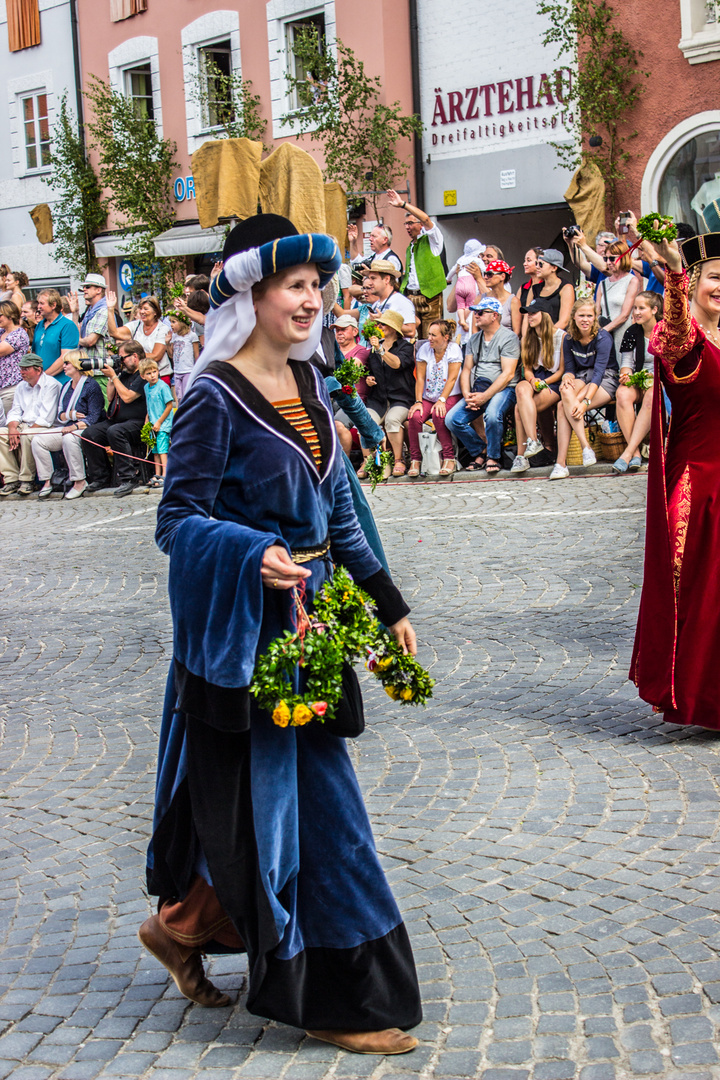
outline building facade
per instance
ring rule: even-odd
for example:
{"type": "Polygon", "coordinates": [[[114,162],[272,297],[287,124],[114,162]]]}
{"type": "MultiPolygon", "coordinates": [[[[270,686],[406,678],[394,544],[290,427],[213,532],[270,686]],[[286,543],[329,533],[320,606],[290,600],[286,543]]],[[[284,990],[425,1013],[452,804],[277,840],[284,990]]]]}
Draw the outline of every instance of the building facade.
{"type": "MultiPolygon", "coordinates": [[[[175,141],[180,170],[172,179],[176,223],[156,244],[157,255],[185,255],[196,270],[209,268],[222,244],[223,229],[203,230],[199,227],[190,157],[205,141],[217,136],[212,109],[213,88],[207,73],[215,65],[226,73],[233,72],[251,83],[251,93],[260,96],[260,110],[267,123],[265,142],[276,147],[288,138],[298,142],[322,163],[321,148],[295,125],[282,125],[283,117],[291,115],[295,107],[284,73],[294,60],[290,45],[299,28],[311,22],[331,43],[339,37],[367,64],[369,72],[381,76],[386,101],[400,101],[405,111],[412,112],[411,66],[407,8],[372,0],[367,0],[359,22],[356,6],[347,0],[241,0],[232,8],[219,8],[216,0],[176,0],[171,9],[161,0],[105,0],[99,8],[92,0],[78,0],[82,70],[108,79],[115,88],[137,100],[139,109],[152,116],[160,134],[175,141]]],[[[123,258],[123,244],[111,235],[95,241],[98,254],[108,259],[123,292],[123,275],[131,273],[123,258]]]]}
{"type": "Polygon", "coordinates": [[[537,0],[509,0],[500,7],[462,3],[449,6],[441,0],[417,0],[421,114],[425,127],[423,139],[424,197],[427,211],[440,219],[447,237],[448,262],[461,253],[463,241],[471,236],[500,246],[509,263],[519,265],[529,245],[557,246],[563,228],[571,219],[563,196],[572,174],[558,166],[557,154],[550,143],[569,141],[572,118],[564,103],[566,80],[572,77],[571,59],[561,57],[541,43],[546,23],[537,13],[537,0]]]}
{"type": "Polygon", "coordinates": [[[618,16],[618,24],[634,47],[643,51],[641,66],[649,72],[645,91],[627,124],[626,135],[638,130],[638,136],[627,141],[631,156],[626,170],[627,178],[619,187],[619,205],[644,214],[657,210],[689,224],[696,232],[720,231],[720,6],[709,0],[676,0],[663,6],[661,20],[655,17],[656,7],[651,0],[637,0],[631,5],[624,5],[618,16]]]}
{"type": "Polygon", "coordinates": [[[0,157],[0,262],[27,274],[31,282],[25,294],[32,297],[41,287],[50,285],[66,290],[70,285],[70,274],[54,257],[54,244],[39,244],[30,212],[37,204],[48,203],[52,208],[53,192],[42,180],[49,174],[50,132],[58,114],[63,93],[67,92],[70,109],[77,110],[75,11],[71,0],[8,0],[0,9],[0,77],[5,104],[0,110],[0,143],[4,149],[0,157]]]}

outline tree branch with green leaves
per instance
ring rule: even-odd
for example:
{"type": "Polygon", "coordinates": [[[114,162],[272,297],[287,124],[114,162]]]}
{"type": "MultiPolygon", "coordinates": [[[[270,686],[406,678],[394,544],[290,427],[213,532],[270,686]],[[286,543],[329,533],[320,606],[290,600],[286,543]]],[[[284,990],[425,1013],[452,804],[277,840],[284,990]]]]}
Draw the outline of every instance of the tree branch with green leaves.
{"type": "Polygon", "coordinates": [[[282,119],[283,125],[296,125],[309,133],[311,140],[323,143],[326,179],[343,183],[349,193],[371,188],[377,193],[371,197],[377,215],[377,197],[386,190],[394,188],[409,166],[409,161],[401,156],[398,147],[402,140],[421,134],[423,127],[420,116],[403,114],[400,103],[385,104],[380,99],[383,87],[380,78],[367,73],[363,62],[339,38],[335,43],[337,58],[327,43],[320,39],[317,28],[310,25],[298,31],[293,44],[295,70],[286,73],[289,89],[297,98],[298,108],[282,119]]]}
{"type": "Polygon", "coordinates": [[[52,208],[55,258],[69,271],[79,276],[98,270],[99,266],[92,240],[105,228],[108,210],[107,200],[103,198],[97,175],[87,157],[84,141],[76,118],[68,107],[66,90],[62,96],[58,119],[53,127],[50,160],[51,172],[42,179],[57,194],[52,208]]]}
{"type": "Polygon", "coordinates": [[[154,121],[140,114],[133,100],[115,90],[105,81],[91,74],[85,94],[92,111],[92,118],[87,125],[90,145],[97,155],[100,185],[107,191],[107,205],[116,219],[119,234],[127,239],[127,254],[137,268],[160,280],[158,284],[162,288],[166,279],[175,276],[175,260],[157,260],[154,248],[154,238],[171,227],[176,216],[171,200],[172,172],[180,167],[175,158],[177,147],[174,141],[158,136],[154,121]]]}
{"type": "Polygon", "coordinates": [[[638,131],[627,131],[628,121],[644,90],[643,80],[649,77],[649,73],[640,69],[641,52],[633,47],[616,24],[616,13],[608,0],[538,0],[537,11],[550,22],[542,38],[544,46],[557,46],[558,57],[566,61],[568,56],[574,57],[572,76],[558,73],[563,82],[563,112],[572,114],[575,138],[572,144],[553,143],[561,164],[574,169],[586,159],[596,164],[606,184],[607,200],[613,215],[617,209],[617,184],[625,178],[625,168],[631,157],[628,143],[637,137],[638,131]],[[589,138],[600,135],[603,144],[596,148],[589,148],[589,138]]]}
{"type": "Polygon", "coordinates": [[[228,76],[210,57],[200,57],[191,85],[191,94],[199,109],[203,125],[211,130],[213,138],[246,138],[263,143],[263,148],[267,153],[273,148],[264,143],[267,123],[260,113],[261,97],[251,93],[252,80],[244,80],[239,72],[233,69],[228,76]]]}

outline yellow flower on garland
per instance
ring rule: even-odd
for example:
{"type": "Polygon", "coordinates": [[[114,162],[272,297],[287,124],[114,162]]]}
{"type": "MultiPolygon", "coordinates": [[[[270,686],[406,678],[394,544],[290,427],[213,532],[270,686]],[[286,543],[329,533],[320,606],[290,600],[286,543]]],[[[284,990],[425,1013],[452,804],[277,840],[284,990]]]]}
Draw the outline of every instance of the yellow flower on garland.
{"type": "Polygon", "coordinates": [[[392,658],[385,658],[378,661],[376,666],[377,670],[381,671],[385,671],[391,666],[392,662],[392,658]]]}
{"type": "Polygon", "coordinates": [[[312,710],[303,704],[299,704],[294,707],[292,718],[293,726],[303,726],[315,717],[312,710]]]}
{"type": "Polygon", "coordinates": [[[390,685],[385,685],[385,692],[391,699],[396,701],[400,699],[400,693],[397,687],[390,685]]]}
{"type": "Polygon", "coordinates": [[[272,713],[272,718],[275,724],[283,728],[288,726],[291,717],[290,710],[285,701],[280,701],[272,713]]]}
{"type": "Polygon", "coordinates": [[[413,697],[413,692],[409,687],[405,687],[405,688],[401,690],[400,695],[401,699],[405,701],[410,701],[413,697]]]}

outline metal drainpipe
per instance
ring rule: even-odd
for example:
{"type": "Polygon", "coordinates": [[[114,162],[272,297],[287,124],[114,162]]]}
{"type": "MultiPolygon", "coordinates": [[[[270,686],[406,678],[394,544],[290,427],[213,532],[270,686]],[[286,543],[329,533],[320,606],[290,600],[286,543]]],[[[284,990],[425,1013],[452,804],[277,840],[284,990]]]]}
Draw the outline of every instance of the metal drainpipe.
{"type": "MultiPolygon", "coordinates": [[[[418,22],[417,0],[409,0],[409,20],[412,90],[412,107],[414,113],[420,115],[421,107],[419,61],[418,22]]],[[[422,136],[415,134],[414,140],[415,181],[416,199],[416,205],[424,209],[425,198],[424,183],[424,169],[422,136]]]]}
{"type": "Polygon", "coordinates": [[[76,104],[78,127],[78,134],[83,150],[85,149],[85,139],[83,117],[84,113],[81,77],[78,23],[76,4],[77,0],[69,0],[71,30],[75,84],[76,104]]]}

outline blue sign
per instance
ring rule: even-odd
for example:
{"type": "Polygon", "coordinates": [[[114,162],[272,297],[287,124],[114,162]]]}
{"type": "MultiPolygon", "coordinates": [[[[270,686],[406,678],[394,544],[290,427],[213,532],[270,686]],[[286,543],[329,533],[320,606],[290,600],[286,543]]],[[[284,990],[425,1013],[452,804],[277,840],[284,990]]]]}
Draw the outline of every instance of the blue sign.
{"type": "Polygon", "coordinates": [[[194,177],[190,176],[186,178],[178,177],[174,184],[174,194],[177,202],[181,202],[187,199],[195,199],[194,177]]]}
{"type": "Polygon", "coordinates": [[[119,279],[123,290],[128,291],[131,289],[134,281],[134,270],[131,262],[127,261],[123,261],[120,265],[119,272],[119,279]]]}

